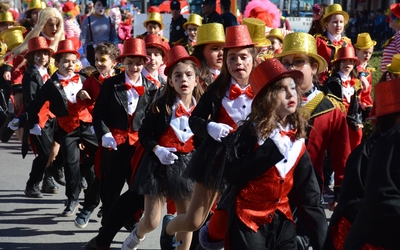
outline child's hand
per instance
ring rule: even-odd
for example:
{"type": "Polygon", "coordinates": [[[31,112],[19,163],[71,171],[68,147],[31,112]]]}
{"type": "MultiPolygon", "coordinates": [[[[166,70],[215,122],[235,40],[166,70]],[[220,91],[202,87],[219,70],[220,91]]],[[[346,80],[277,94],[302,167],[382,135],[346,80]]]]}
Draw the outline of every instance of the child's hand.
{"type": "Polygon", "coordinates": [[[160,146],[157,146],[154,150],[155,155],[156,155],[162,164],[166,165],[170,165],[174,163],[174,161],[178,159],[178,156],[172,153],[177,151],[176,148],[168,148],[160,146]]]}
{"type": "Polygon", "coordinates": [[[366,91],[368,90],[370,85],[366,77],[364,76],[360,76],[359,80],[360,80],[362,87],[364,92],[368,92],[366,91]]]}
{"type": "Polygon", "coordinates": [[[87,91],[86,90],[83,90],[79,91],[79,98],[82,100],[90,99],[88,100],[92,99],[91,98],[87,91]]]}
{"type": "Polygon", "coordinates": [[[231,130],[233,130],[233,128],[223,123],[219,123],[211,122],[209,124],[208,122],[207,128],[208,134],[215,140],[221,142],[221,138],[228,136],[231,130]]]}
{"type": "Polygon", "coordinates": [[[3,73],[3,77],[6,81],[10,81],[11,79],[11,72],[10,71],[6,71],[3,73]]]}

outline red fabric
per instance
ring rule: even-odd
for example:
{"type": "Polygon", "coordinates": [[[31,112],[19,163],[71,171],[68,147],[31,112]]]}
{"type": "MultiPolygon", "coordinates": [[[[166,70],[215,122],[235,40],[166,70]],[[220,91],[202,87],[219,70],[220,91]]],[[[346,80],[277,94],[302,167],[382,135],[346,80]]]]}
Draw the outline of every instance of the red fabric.
{"type": "Polygon", "coordinates": [[[47,100],[41,108],[38,114],[39,119],[39,123],[38,123],[40,128],[44,128],[44,127],[46,123],[49,118],[55,118],[55,116],[52,112],[51,113],[49,109],[50,105],[50,102],[48,101],[47,100]]]}
{"type": "Polygon", "coordinates": [[[26,68],[25,64],[21,65],[22,66],[18,68],[23,61],[24,59],[24,57],[20,55],[19,55],[15,57],[12,62],[10,62],[13,66],[11,73],[11,83],[14,84],[22,84],[22,80],[25,70],[26,72],[26,68]]]}
{"type": "Polygon", "coordinates": [[[362,139],[362,129],[360,129],[356,131],[349,129],[350,147],[351,151],[355,149],[355,147],[356,147],[361,143],[362,139]]]}
{"type": "Polygon", "coordinates": [[[365,90],[361,91],[360,96],[360,101],[361,107],[365,108],[366,107],[372,107],[373,105],[373,101],[371,97],[371,94],[373,82],[372,81],[373,77],[373,73],[371,68],[367,66],[367,67],[368,68],[364,69],[360,66],[359,65],[357,69],[359,73],[362,72],[366,74],[366,77],[369,83],[369,87],[365,90]]]}
{"type": "Polygon", "coordinates": [[[187,115],[189,117],[191,116],[191,112],[194,110],[195,106],[191,106],[193,107],[188,111],[184,108],[182,104],[180,104],[178,108],[176,110],[175,115],[176,117],[180,117],[184,115],[187,115]]]}
{"type": "Polygon", "coordinates": [[[287,131],[283,130],[280,131],[280,134],[283,138],[286,135],[287,136],[294,142],[296,138],[297,129],[295,130],[291,130],[287,131]]]}
{"type": "Polygon", "coordinates": [[[233,84],[232,83],[230,90],[229,99],[232,100],[233,100],[239,97],[240,95],[245,94],[251,99],[255,98],[254,97],[254,94],[251,88],[251,86],[249,86],[245,89],[244,90],[240,89],[237,85],[233,84]]]}
{"type": "Polygon", "coordinates": [[[166,202],[167,210],[167,214],[175,214],[176,212],[176,207],[174,201],[171,197],[167,197],[166,202]]]}
{"type": "Polygon", "coordinates": [[[117,145],[119,145],[125,143],[128,138],[129,145],[135,145],[138,141],[138,131],[134,131],[132,128],[132,121],[134,117],[134,112],[133,114],[129,116],[128,123],[129,125],[128,130],[125,130],[113,128],[109,128],[109,129],[117,143],[117,145]]]}
{"type": "Polygon", "coordinates": [[[62,79],[60,80],[60,84],[64,87],[66,87],[70,82],[79,83],[80,76],[77,74],[74,75],[74,76],[69,79],[62,79]]]}
{"type": "Polygon", "coordinates": [[[160,88],[162,86],[160,82],[149,74],[146,76],[146,78],[157,86],[157,88],[160,88]]]}
{"type": "Polygon", "coordinates": [[[174,130],[169,126],[164,134],[159,138],[157,142],[159,146],[167,147],[176,148],[177,152],[180,153],[187,153],[191,152],[194,148],[194,144],[193,135],[188,141],[184,142],[181,142],[177,137],[174,130]]]}
{"type": "Polygon", "coordinates": [[[343,249],[344,243],[347,236],[349,232],[352,225],[346,218],[342,216],[337,224],[332,227],[332,236],[331,234],[333,244],[335,248],[335,249],[340,250],[338,249],[343,249]]]}
{"type": "Polygon", "coordinates": [[[219,241],[224,240],[226,235],[228,223],[229,215],[227,210],[221,209],[217,209],[211,217],[208,227],[208,235],[211,242],[215,242],[219,241]]]}
{"type": "Polygon", "coordinates": [[[102,83],[100,80],[100,82],[96,79],[94,75],[92,75],[83,82],[83,85],[82,90],[86,90],[91,98],[91,99],[96,100],[100,91],[102,83]]]}
{"type": "Polygon", "coordinates": [[[217,121],[219,123],[223,123],[228,125],[232,127],[233,129],[234,130],[230,132],[232,132],[236,130],[237,128],[237,126],[235,122],[230,116],[223,106],[221,104],[221,106],[217,121]]]}
{"type": "Polygon", "coordinates": [[[129,83],[125,83],[125,85],[127,89],[128,90],[133,89],[131,88],[135,89],[135,91],[139,94],[137,95],[141,96],[143,95],[145,90],[144,86],[136,86],[132,85],[129,83]]]}
{"type": "Polygon", "coordinates": [[[360,249],[363,250],[390,250],[382,247],[375,246],[368,243],[367,243],[360,249]]]}
{"type": "Polygon", "coordinates": [[[74,104],[68,101],[68,108],[69,116],[59,117],[58,118],[57,117],[59,126],[63,129],[68,133],[70,133],[78,127],[79,127],[81,121],[89,123],[93,122],[92,121],[92,117],[88,110],[85,106],[78,104],[79,103],[74,104]]]}

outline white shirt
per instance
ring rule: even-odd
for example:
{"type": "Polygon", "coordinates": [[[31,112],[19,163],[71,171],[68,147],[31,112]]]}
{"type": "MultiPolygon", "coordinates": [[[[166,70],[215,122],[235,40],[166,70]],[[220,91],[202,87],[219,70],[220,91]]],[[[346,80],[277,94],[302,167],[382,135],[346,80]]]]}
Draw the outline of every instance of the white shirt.
{"type": "MultiPolygon", "coordinates": [[[[133,88],[129,89],[131,90],[127,90],[127,97],[128,105],[127,109],[130,116],[131,115],[135,112],[139,98],[140,97],[137,91],[133,88]]],[[[126,73],[125,74],[125,82],[130,84],[134,86],[143,86],[142,84],[142,80],[141,75],[140,73],[138,80],[134,83],[130,80],[126,73]]]]}
{"type": "MultiPolygon", "coordinates": [[[[189,116],[185,114],[179,117],[176,117],[176,109],[181,105],[185,110],[189,112],[189,111],[183,104],[181,100],[177,99],[177,101],[173,107],[171,121],[170,120],[170,125],[179,140],[183,143],[187,141],[193,136],[193,132],[191,130],[189,126],[188,119],[189,121],[189,116]]],[[[195,106],[196,105],[196,101],[194,97],[192,97],[192,104],[193,102],[195,106]]]]}
{"type": "MultiPolygon", "coordinates": [[[[81,90],[83,85],[81,81],[80,76],[78,82],[79,83],[72,82],[74,81],[69,82],[69,83],[67,86],[63,87],[63,89],[69,102],[74,103],[76,103],[76,96],[79,91],[80,90],[81,90]]],[[[71,79],[71,78],[76,75],[70,75],[72,76],[65,77],[57,73],[58,79],[61,80],[66,80],[71,79]]]]}

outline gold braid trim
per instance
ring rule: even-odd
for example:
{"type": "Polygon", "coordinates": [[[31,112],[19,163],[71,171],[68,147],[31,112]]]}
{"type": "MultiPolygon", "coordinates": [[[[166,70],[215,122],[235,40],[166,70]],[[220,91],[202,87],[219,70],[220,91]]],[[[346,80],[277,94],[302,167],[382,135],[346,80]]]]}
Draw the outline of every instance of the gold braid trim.
{"type": "Polygon", "coordinates": [[[340,110],[341,110],[342,113],[346,114],[346,108],[345,106],[340,99],[332,94],[327,94],[327,97],[334,105],[336,107],[340,110]]]}
{"type": "MultiPolygon", "coordinates": [[[[325,94],[322,92],[318,94],[312,99],[311,99],[303,108],[309,113],[307,114],[311,116],[312,113],[321,102],[324,98],[325,94]]],[[[314,114],[313,116],[315,116],[314,114]]]]}

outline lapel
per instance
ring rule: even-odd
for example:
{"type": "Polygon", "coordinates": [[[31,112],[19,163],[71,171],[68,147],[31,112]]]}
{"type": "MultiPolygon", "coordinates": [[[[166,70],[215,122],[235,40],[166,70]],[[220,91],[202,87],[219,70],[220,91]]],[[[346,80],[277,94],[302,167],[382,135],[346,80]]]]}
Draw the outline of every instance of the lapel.
{"type": "Polygon", "coordinates": [[[127,98],[127,94],[125,84],[125,74],[123,71],[121,74],[117,75],[115,81],[114,85],[116,96],[118,100],[122,105],[128,115],[128,111],[127,107],[128,105],[127,98]]]}
{"type": "Polygon", "coordinates": [[[50,80],[51,80],[54,85],[55,85],[56,89],[61,96],[66,109],[68,110],[68,100],[65,91],[64,92],[63,87],[60,83],[60,81],[56,73],[59,71],[56,71],[52,76],[50,80]]]}

